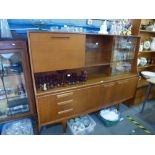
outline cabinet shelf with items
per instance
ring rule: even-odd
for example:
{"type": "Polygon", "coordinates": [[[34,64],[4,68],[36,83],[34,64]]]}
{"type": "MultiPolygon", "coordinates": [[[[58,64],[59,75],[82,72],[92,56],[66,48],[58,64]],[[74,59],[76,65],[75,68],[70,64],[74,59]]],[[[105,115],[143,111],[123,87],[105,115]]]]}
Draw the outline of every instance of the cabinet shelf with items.
{"type": "Polygon", "coordinates": [[[31,84],[32,80],[30,75],[30,71],[28,58],[26,54],[26,45],[24,41],[0,41],[0,122],[3,122],[19,118],[30,117],[28,116],[33,116],[33,104],[34,102],[32,85],[31,84]]]}

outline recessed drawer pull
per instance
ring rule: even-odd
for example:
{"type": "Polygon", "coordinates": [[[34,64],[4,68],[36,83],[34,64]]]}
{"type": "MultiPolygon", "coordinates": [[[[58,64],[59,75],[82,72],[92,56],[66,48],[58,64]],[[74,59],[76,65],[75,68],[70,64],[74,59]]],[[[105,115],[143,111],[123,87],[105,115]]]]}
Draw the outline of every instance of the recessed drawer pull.
{"type": "Polygon", "coordinates": [[[52,36],[51,39],[69,39],[71,37],[67,36],[52,36]]]}
{"type": "Polygon", "coordinates": [[[73,109],[67,109],[69,110],[59,111],[58,113],[59,115],[73,111],[73,109]]]}
{"type": "Polygon", "coordinates": [[[58,102],[57,105],[65,105],[69,103],[73,102],[73,100],[67,100],[69,101],[58,102]]]}
{"type": "Polygon", "coordinates": [[[129,80],[125,80],[123,81],[119,81],[118,84],[121,84],[129,82],[129,80]]]}
{"type": "Polygon", "coordinates": [[[73,92],[68,93],[62,94],[57,95],[57,98],[60,98],[68,96],[73,95],[73,92]]]}
{"type": "Polygon", "coordinates": [[[108,84],[102,85],[105,87],[115,86],[113,85],[116,83],[110,83],[112,84],[108,84]]]}

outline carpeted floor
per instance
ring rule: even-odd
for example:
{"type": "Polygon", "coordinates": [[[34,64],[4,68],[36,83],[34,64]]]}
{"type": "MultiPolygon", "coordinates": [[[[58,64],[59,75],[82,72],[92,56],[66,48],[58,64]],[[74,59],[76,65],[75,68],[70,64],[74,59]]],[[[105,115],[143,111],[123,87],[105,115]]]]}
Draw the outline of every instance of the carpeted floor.
{"type": "MultiPolygon", "coordinates": [[[[155,100],[153,100],[148,102],[142,114],[140,113],[141,107],[142,105],[137,106],[130,108],[129,109],[126,105],[122,104],[120,106],[121,117],[123,118],[117,125],[110,127],[105,127],[102,122],[95,113],[90,114],[90,115],[94,120],[96,123],[96,125],[93,132],[92,131],[91,135],[150,135],[142,129],[135,125],[129,120],[128,121],[127,116],[131,116],[132,118],[143,126],[152,133],[149,134],[155,134],[155,100]]],[[[63,135],[63,128],[61,124],[54,124],[56,125],[47,126],[42,128],[41,130],[41,134],[44,135],[63,135]]],[[[67,135],[71,135],[72,134],[68,128],[67,129],[67,135]]]]}

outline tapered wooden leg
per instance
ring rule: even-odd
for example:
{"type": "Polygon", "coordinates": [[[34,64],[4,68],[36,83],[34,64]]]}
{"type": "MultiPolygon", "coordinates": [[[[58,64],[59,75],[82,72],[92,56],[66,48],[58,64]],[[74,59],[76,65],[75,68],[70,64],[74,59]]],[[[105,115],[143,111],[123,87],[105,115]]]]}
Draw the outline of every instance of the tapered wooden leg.
{"type": "Polygon", "coordinates": [[[66,134],[67,126],[67,120],[63,120],[62,122],[64,134],[66,134]]]}

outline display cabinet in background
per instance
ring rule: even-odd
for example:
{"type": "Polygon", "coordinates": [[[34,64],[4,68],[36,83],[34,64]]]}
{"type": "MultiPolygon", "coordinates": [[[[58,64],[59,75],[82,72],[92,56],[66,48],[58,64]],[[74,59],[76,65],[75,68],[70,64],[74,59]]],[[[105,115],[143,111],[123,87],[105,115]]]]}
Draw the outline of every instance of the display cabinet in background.
{"type": "Polygon", "coordinates": [[[33,103],[34,103],[33,94],[32,84],[29,65],[28,56],[26,45],[24,41],[0,41],[0,122],[3,122],[15,119],[33,116],[34,112],[34,108],[33,103]]]}
{"type": "MultiPolygon", "coordinates": [[[[137,70],[139,74],[139,79],[137,87],[136,96],[134,101],[133,104],[136,105],[141,103],[144,102],[145,94],[146,89],[148,85],[148,83],[141,73],[143,71],[155,72],[155,19],[134,19],[133,21],[132,19],[133,27],[133,32],[135,35],[139,35],[141,38],[139,45],[138,59],[137,64],[137,70]]],[[[152,89],[149,96],[149,99],[151,99],[155,98],[155,87],[152,87],[152,89]]]]}

